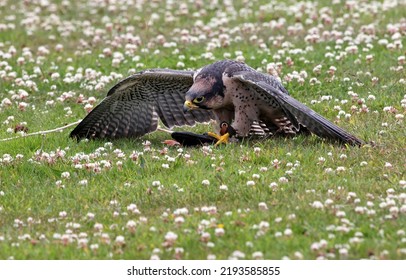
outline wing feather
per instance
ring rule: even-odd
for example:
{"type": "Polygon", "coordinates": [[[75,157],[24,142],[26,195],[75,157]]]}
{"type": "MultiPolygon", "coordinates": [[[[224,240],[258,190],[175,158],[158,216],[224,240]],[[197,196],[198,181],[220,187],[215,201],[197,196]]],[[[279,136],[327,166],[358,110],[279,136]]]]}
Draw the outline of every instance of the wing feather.
{"type": "Polygon", "coordinates": [[[139,137],[156,130],[159,118],[165,126],[169,127],[187,125],[191,126],[198,122],[207,122],[214,118],[213,113],[205,110],[197,110],[192,113],[183,113],[183,109],[184,96],[193,83],[193,71],[187,71],[164,69],[152,69],[137,73],[121,81],[110,89],[105,99],[89,113],[75,129],[71,132],[70,136],[77,139],[86,138],[92,139],[97,138],[106,138],[111,139],[125,137],[139,137]]]}
{"type": "Polygon", "coordinates": [[[207,114],[209,114],[210,120],[215,120],[215,116],[213,112],[212,111],[198,110],[192,110],[186,113],[187,117],[189,115],[192,117],[188,118],[188,122],[192,121],[190,120],[195,120],[195,121],[200,123],[209,121],[207,119],[207,114]]]}
{"type": "MultiPolygon", "coordinates": [[[[162,117],[165,120],[166,124],[164,123],[167,127],[179,126],[185,124],[189,125],[186,115],[183,112],[184,94],[178,93],[167,95],[158,95],[158,103],[162,117]]],[[[191,126],[195,123],[191,122],[191,126]]]]}
{"type": "Polygon", "coordinates": [[[359,146],[363,144],[363,141],[334,124],[294,98],[290,96],[281,84],[275,79],[275,78],[257,72],[247,71],[235,73],[234,77],[252,88],[256,91],[260,91],[259,95],[265,100],[270,97],[277,101],[285,113],[287,117],[297,129],[300,129],[300,125],[305,126],[310,131],[320,137],[359,146]]]}

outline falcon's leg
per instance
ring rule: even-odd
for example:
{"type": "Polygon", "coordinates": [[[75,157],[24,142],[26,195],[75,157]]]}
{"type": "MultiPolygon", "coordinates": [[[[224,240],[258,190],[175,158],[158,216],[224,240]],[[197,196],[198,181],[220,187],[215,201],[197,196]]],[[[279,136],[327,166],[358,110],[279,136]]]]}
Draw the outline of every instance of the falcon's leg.
{"type": "Polygon", "coordinates": [[[217,120],[217,123],[219,123],[219,129],[215,129],[219,132],[218,133],[210,132],[208,132],[208,135],[218,140],[215,145],[216,146],[217,146],[222,143],[227,144],[231,136],[235,135],[235,130],[229,125],[231,122],[234,116],[234,111],[231,109],[222,109],[220,110],[213,110],[217,120]],[[228,128],[230,127],[231,129],[230,128],[230,132],[228,128]]]}
{"type": "Polygon", "coordinates": [[[208,135],[217,139],[218,140],[215,145],[216,146],[223,143],[226,144],[228,143],[230,137],[234,136],[236,133],[236,132],[232,126],[230,126],[228,122],[223,121],[220,125],[220,135],[216,134],[217,133],[208,132],[208,135]]]}
{"type": "MultiPolygon", "coordinates": [[[[246,106],[235,111],[234,120],[233,124],[229,126],[229,122],[225,121],[221,122],[220,127],[220,135],[216,135],[211,132],[209,135],[218,139],[216,146],[222,143],[228,143],[229,137],[237,135],[241,137],[245,137],[248,136],[253,122],[253,120],[257,119],[258,114],[256,110],[251,108],[255,106],[246,106]],[[249,110],[243,110],[247,108],[249,110]],[[223,133],[222,131],[223,128],[223,133]]],[[[231,120],[231,115],[229,114],[227,119],[231,120]]]]}

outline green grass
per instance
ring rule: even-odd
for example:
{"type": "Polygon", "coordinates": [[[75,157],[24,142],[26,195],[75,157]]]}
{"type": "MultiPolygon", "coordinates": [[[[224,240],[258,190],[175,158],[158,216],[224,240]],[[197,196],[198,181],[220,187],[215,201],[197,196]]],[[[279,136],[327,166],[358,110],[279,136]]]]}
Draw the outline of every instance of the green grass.
{"type": "MultiPolygon", "coordinates": [[[[282,62],[281,78],[295,71],[306,71],[307,75],[302,85],[294,79],[285,84],[291,95],[347,130],[366,140],[369,144],[360,148],[342,146],[324,141],[314,136],[283,139],[252,140],[215,148],[190,148],[166,147],[162,142],[170,136],[159,131],[138,139],[124,139],[108,144],[102,141],[76,142],[68,138],[69,131],[0,142],[0,259],[142,259],[159,258],[205,259],[209,258],[228,259],[237,251],[243,252],[248,260],[261,253],[265,259],[297,258],[362,259],[406,259],[406,227],[405,168],[406,140],[404,120],[405,70],[399,66],[398,58],[405,55],[405,34],[399,39],[391,39],[387,24],[401,25],[403,5],[385,10],[378,4],[361,3],[351,13],[341,4],[330,5],[330,1],[319,1],[312,5],[317,18],[312,22],[305,22],[311,17],[305,8],[302,18],[297,16],[294,1],[277,3],[261,17],[258,11],[268,1],[250,1],[246,16],[241,11],[242,3],[234,3],[234,10],[220,6],[202,9],[187,1],[189,10],[185,15],[177,15],[178,8],[150,1],[141,8],[124,5],[113,12],[102,6],[93,9],[89,1],[76,1],[67,7],[58,2],[52,7],[42,7],[38,15],[39,22],[31,32],[20,23],[37,4],[14,4],[18,9],[0,8],[0,24],[14,24],[16,28],[0,28],[0,101],[10,98],[12,106],[0,106],[0,139],[16,136],[8,131],[24,121],[29,132],[53,129],[85,117],[84,104],[75,102],[81,93],[86,98],[94,95],[99,103],[108,91],[119,79],[108,81],[103,89],[94,90],[95,85],[114,72],[126,77],[130,70],[164,67],[176,69],[180,60],[186,69],[195,69],[213,61],[203,57],[209,42],[216,42],[221,34],[230,34],[229,45],[209,50],[216,59],[222,59],[225,53],[236,59],[236,51],[241,51],[248,65],[266,71],[267,62],[282,62]],[[337,25],[320,24],[319,31],[343,31],[344,43],[338,44],[332,39],[309,44],[305,40],[309,30],[321,23],[322,13],[328,13],[337,25]],[[69,84],[64,79],[67,74],[85,73],[88,68],[100,73],[94,78],[83,78],[69,84]],[[138,35],[141,41],[133,54],[125,54],[126,34],[138,35]],[[119,67],[112,67],[112,57],[100,56],[105,48],[122,53],[124,58],[119,67]],[[374,25],[375,33],[370,42],[355,40],[366,25],[374,25]],[[346,55],[339,61],[334,58],[355,42],[359,53],[346,55]],[[381,38],[393,43],[397,40],[404,46],[391,50],[377,43],[381,38]],[[168,48],[157,44],[155,37],[163,33],[167,42],[176,42],[177,46],[168,48]],[[191,37],[199,38],[191,44],[181,41],[181,30],[188,30],[191,37]],[[270,21],[285,17],[286,23],[278,29],[266,26],[270,21]],[[293,35],[288,35],[288,26],[301,22],[303,30],[293,35]],[[165,236],[169,231],[178,234],[174,244],[165,244],[165,236]],[[30,95],[25,100],[12,99],[22,88],[30,95]],[[40,59],[37,49],[44,45],[50,52],[40,59]],[[38,91],[22,84],[18,78],[35,83],[38,91]],[[57,98],[67,92],[74,92],[74,97],[61,101],[57,98]],[[155,23],[148,27],[152,12],[160,16],[155,23]],[[125,226],[130,219],[137,223],[133,232],[125,226]],[[333,80],[327,71],[331,65],[337,68],[333,80]],[[74,27],[68,37],[61,34],[70,24],[74,27]],[[29,104],[23,112],[17,108],[21,100],[29,104]],[[336,106],[352,116],[337,118],[339,111],[336,106]],[[174,22],[164,22],[168,10],[174,17],[174,22]],[[318,76],[312,71],[319,63],[323,66],[318,76]],[[125,245],[114,242],[117,236],[124,236],[125,245]],[[5,56],[12,45],[17,51],[10,57],[5,56]],[[318,102],[323,95],[332,95],[332,100],[318,102]],[[307,50],[303,54],[288,53],[291,49],[307,50]],[[127,207],[134,203],[140,213],[134,213],[127,207]],[[293,43],[289,49],[274,40],[293,43]],[[73,160],[78,154],[87,155],[89,159],[73,160]],[[360,101],[348,95],[349,90],[357,93],[360,101]],[[224,236],[216,235],[216,228],[224,228],[224,236]],[[295,65],[288,67],[285,62],[291,56],[295,65]],[[63,44],[63,52],[55,51],[56,44],[63,44]],[[101,165],[98,173],[88,163],[101,165]],[[321,84],[311,85],[310,78],[316,78],[321,84]],[[52,73],[60,73],[60,79],[52,80],[52,73]],[[313,207],[318,200],[324,206],[320,209],[313,207]],[[267,45],[266,50],[260,50],[260,40],[267,45]],[[23,65],[18,64],[18,57],[26,57],[23,65]],[[144,141],[150,141],[150,150],[145,150],[144,141]],[[229,22],[215,23],[219,18],[227,18],[229,22]],[[139,154],[136,160],[129,158],[134,151],[139,154]],[[210,240],[204,240],[202,233],[210,233],[210,240]],[[31,55],[23,54],[23,48],[30,48],[31,55]],[[376,4],[377,15],[368,11],[376,4]],[[60,19],[47,21],[52,13],[60,19]],[[200,19],[206,27],[202,28],[195,24],[200,19]],[[366,55],[374,55],[371,62],[366,62],[366,55]],[[362,102],[369,112],[360,112],[362,102]],[[107,31],[106,22],[111,22],[112,30],[107,31]],[[95,224],[104,225],[100,231],[95,229],[95,224]],[[334,53],[333,58],[325,57],[326,52],[334,53]],[[383,109],[389,106],[394,107],[389,113],[383,109]],[[63,150],[61,157],[51,155],[63,150]],[[331,11],[323,12],[322,7],[330,7],[331,11]],[[141,57],[138,62],[132,60],[135,55],[141,57]],[[184,207],[188,213],[177,214],[184,207]],[[253,35],[257,36],[256,43],[251,41],[253,35]],[[280,182],[281,177],[287,178],[288,182],[280,182]],[[42,72],[35,75],[37,66],[42,72]],[[275,55],[283,49],[279,59],[275,55]],[[278,187],[269,187],[274,181],[278,187]],[[246,28],[251,23],[255,29],[246,28]],[[123,157],[116,156],[121,150],[123,157]],[[201,184],[208,179],[209,185],[201,184]]],[[[175,129],[203,132],[213,129],[206,125],[175,129]]]]}

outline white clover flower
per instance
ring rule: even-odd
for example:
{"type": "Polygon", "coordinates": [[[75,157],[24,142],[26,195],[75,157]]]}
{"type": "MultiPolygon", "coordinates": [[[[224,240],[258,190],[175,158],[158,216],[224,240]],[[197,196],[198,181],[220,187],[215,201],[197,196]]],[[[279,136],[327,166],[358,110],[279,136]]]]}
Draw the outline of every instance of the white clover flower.
{"type": "Polygon", "coordinates": [[[232,253],[232,257],[236,259],[241,259],[245,258],[245,253],[244,253],[240,251],[237,250],[232,253]]]}
{"type": "Polygon", "coordinates": [[[321,73],[322,64],[321,66],[320,64],[318,65],[313,68],[313,73],[317,74],[317,75],[321,73]]]}
{"type": "Polygon", "coordinates": [[[396,114],[395,117],[397,120],[403,120],[404,119],[404,115],[402,114],[396,114]]]}
{"type": "Polygon", "coordinates": [[[180,216],[176,217],[174,220],[175,224],[180,225],[184,223],[185,221],[184,217],[180,216]]]}
{"type": "Polygon", "coordinates": [[[124,245],[125,244],[125,240],[124,236],[118,235],[115,240],[115,243],[120,246],[124,245]]]}
{"type": "Polygon", "coordinates": [[[264,211],[268,210],[268,207],[266,203],[264,202],[260,202],[258,205],[259,209],[263,211],[264,211]]]}
{"type": "Polygon", "coordinates": [[[300,252],[298,251],[297,250],[294,254],[295,259],[302,260],[303,258],[303,254],[300,252]]]}
{"type": "Polygon", "coordinates": [[[348,249],[346,248],[340,248],[339,251],[340,256],[343,257],[347,257],[348,255],[348,249]]]}
{"type": "Polygon", "coordinates": [[[177,216],[182,215],[187,215],[189,214],[189,210],[185,207],[183,208],[179,208],[174,210],[173,214],[177,216]]]}
{"type": "Polygon", "coordinates": [[[150,258],[150,260],[160,260],[160,257],[158,255],[154,254],[152,254],[150,258]]]}
{"type": "Polygon", "coordinates": [[[131,220],[129,220],[126,224],[126,228],[132,233],[134,233],[136,229],[137,223],[135,221],[131,220]]]}
{"type": "Polygon", "coordinates": [[[90,212],[86,214],[86,216],[89,220],[93,220],[95,216],[95,214],[90,212]]]}
{"type": "Polygon", "coordinates": [[[394,206],[390,207],[389,211],[393,216],[397,216],[399,212],[399,208],[397,206],[394,206]]]}
{"type": "Polygon", "coordinates": [[[270,183],[269,187],[272,189],[276,189],[278,186],[279,185],[275,182],[271,182],[273,183],[270,183]]]}
{"type": "Polygon", "coordinates": [[[338,166],[336,169],[337,172],[343,172],[347,169],[343,166],[338,166]]]}
{"type": "Polygon", "coordinates": [[[134,203],[131,204],[127,206],[127,211],[133,212],[138,209],[136,204],[132,204],[134,203]]]}
{"type": "Polygon", "coordinates": [[[337,211],[336,213],[336,217],[337,217],[341,218],[346,216],[346,213],[343,211],[337,211]]]}
{"type": "Polygon", "coordinates": [[[62,235],[58,233],[54,233],[53,235],[53,239],[61,239],[62,235]]]}
{"type": "MultiPolygon", "coordinates": [[[[25,111],[26,107],[30,106],[29,105],[28,103],[24,102],[19,102],[18,105],[18,109],[21,111],[25,111]]],[[[21,132],[23,132],[22,130],[21,132]]]]}
{"type": "Polygon", "coordinates": [[[354,203],[357,196],[356,193],[352,192],[349,192],[347,196],[347,201],[354,201],[354,203]]]}
{"type": "Polygon", "coordinates": [[[67,216],[67,212],[65,211],[60,211],[59,214],[60,219],[61,218],[65,218],[67,216]]]}
{"type": "Polygon", "coordinates": [[[228,189],[227,185],[221,184],[223,185],[220,185],[219,189],[222,190],[227,191],[228,189]]]}
{"type": "Polygon", "coordinates": [[[259,251],[254,252],[252,254],[252,258],[256,260],[262,260],[264,257],[263,253],[259,251]]]}
{"type": "Polygon", "coordinates": [[[202,185],[207,186],[211,185],[210,184],[210,181],[206,179],[205,179],[202,181],[202,185]]]}
{"type": "Polygon", "coordinates": [[[368,209],[367,211],[367,215],[370,216],[375,216],[376,215],[376,211],[372,209],[368,209]]]}
{"type": "Polygon", "coordinates": [[[328,243],[327,240],[323,239],[322,238],[319,242],[319,244],[320,248],[324,249],[327,248],[328,243]]]}
{"type": "Polygon", "coordinates": [[[211,237],[210,233],[206,232],[202,232],[200,237],[200,241],[205,242],[203,243],[208,243],[211,238],[211,237]]]}
{"type": "Polygon", "coordinates": [[[81,248],[87,248],[88,240],[87,238],[81,238],[79,239],[78,240],[78,247],[81,248]]]}
{"type": "Polygon", "coordinates": [[[258,225],[258,228],[263,231],[267,231],[270,227],[270,226],[269,222],[265,221],[261,221],[258,225]]]}
{"type": "Polygon", "coordinates": [[[253,181],[247,181],[246,185],[249,187],[251,186],[255,186],[255,182],[253,181]]]}
{"type": "Polygon", "coordinates": [[[293,173],[293,171],[292,170],[289,170],[285,171],[285,174],[288,175],[292,175],[293,173]]]}
{"type": "Polygon", "coordinates": [[[286,230],[285,228],[284,235],[290,237],[293,233],[293,232],[290,228],[287,228],[286,230]]]}
{"type": "Polygon", "coordinates": [[[175,158],[173,157],[169,157],[168,155],[167,160],[169,162],[175,162],[175,158]]]}
{"type": "Polygon", "coordinates": [[[55,72],[51,74],[51,78],[52,80],[56,80],[60,78],[60,74],[56,72],[55,72]]]}
{"type": "Polygon", "coordinates": [[[370,207],[374,207],[374,203],[371,201],[367,201],[367,206],[370,207]]]}
{"type": "Polygon", "coordinates": [[[365,213],[367,209],[364,207],[359,206],[355,207],[355,212],[359,214],[364,214],[365,213]]]}
{"type": "Polygon", "coordinates": [[[82,179],[84,180],[79,181],[79,185],[84,186],[88,185],[88,181],[86,179],[82,179]]]}
{"type": "Polygon", "coordinates": [[[109,202],[110,206],[117,206],[119,204],[117,200],[112,200],[109,202]]]}
{"type": "Polygon", "coordinates": [[[177,240],[178,236],[176,233],[170,231],[168,232],[167,232],[164,238],[166,241],[171,242],[175,242],[177,240]]]}
{"type": "Polygon", "coordinates": [[[333,204],[335,202],[331,199],[326,199],[324,203],[325,206],[329,206],[333,204]]]}
{"type": "Polygon", "coordinates": [[[310,249],[315,252],[320,250],[321,247],[319,243],[317,242],[315,242],[311,244],[310,249]]]}
{"type": "Polygon", "coordinates": [[[177,68],[184,68],[185,66],[184,62],[179,61],[176,65],[177,68]]]}
{"type": "Polygon", "coordinates": [[[276,231],[278,232],[275,232],[274,236],[277,238],[282,237],[282,232],[276,231]]]}
{"type": "Polygon", "coordinates": [[[100,231],[98,232],[102,231],[103,227],[103,225],[99,223],[95,223],[93,227],[95,231],[100,231]]]}
{"type": "Polygon", "coordinates": [[[324,207],[324,205],[319,201],[315,201],[312,203],[312,207],[318,209],[323,209],[324,207]]]}
{"type": "Polygon", "coordinates": [[[161,186],[161,182],[159,181],[153,181],[152,184],[152,186],[156,187],[161,186]]]}
{"type": "Polygon", "coordinates": [[[278,218],[275,218],[274,222],[275,220],[275,223],[280,223],[283,219],[280,217],[276,217],[278,218]]]}
{"type": "Polygon", "coordinates": [[[219,237],[223,236],[225,234],[225,230],[222,228],[216,228],[215,231],[215,235],[219,237]]]}
{"type": "Polygon", "coordinates": [[[93,251],[95,251],[99,249],[99,244],[92,244],[88,247],[93,251]]]}

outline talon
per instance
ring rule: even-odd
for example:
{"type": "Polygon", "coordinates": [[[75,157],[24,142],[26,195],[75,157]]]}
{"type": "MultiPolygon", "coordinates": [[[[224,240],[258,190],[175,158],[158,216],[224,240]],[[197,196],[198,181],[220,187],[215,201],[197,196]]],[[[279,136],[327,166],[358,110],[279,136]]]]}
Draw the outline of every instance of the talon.
{"type": "Polygon", "coordinates": [[[235,135],[236,135],[236,131],[233,127],[228,124],[229,123],[224,121],[220,123],[220,134],[217,134],[212,132],[208,132],[207,135],[212,137],[216,139],[217,141],[214,146],[216,147],[217,146],[221,144],[228,144],[229,142],[229,138],[235,135]]]}
{"type": "Polygon", "coordinates": [[[223,143],[226,144],[227,144],[230,136],[229,133],[225,133],[224,135],[219,135],[215,133],[211,132],[208,132],[208,135],[212,137],[213,137],[218,140],[215,144],[214,146],[216,147],[217,146],[223,143]]]}

